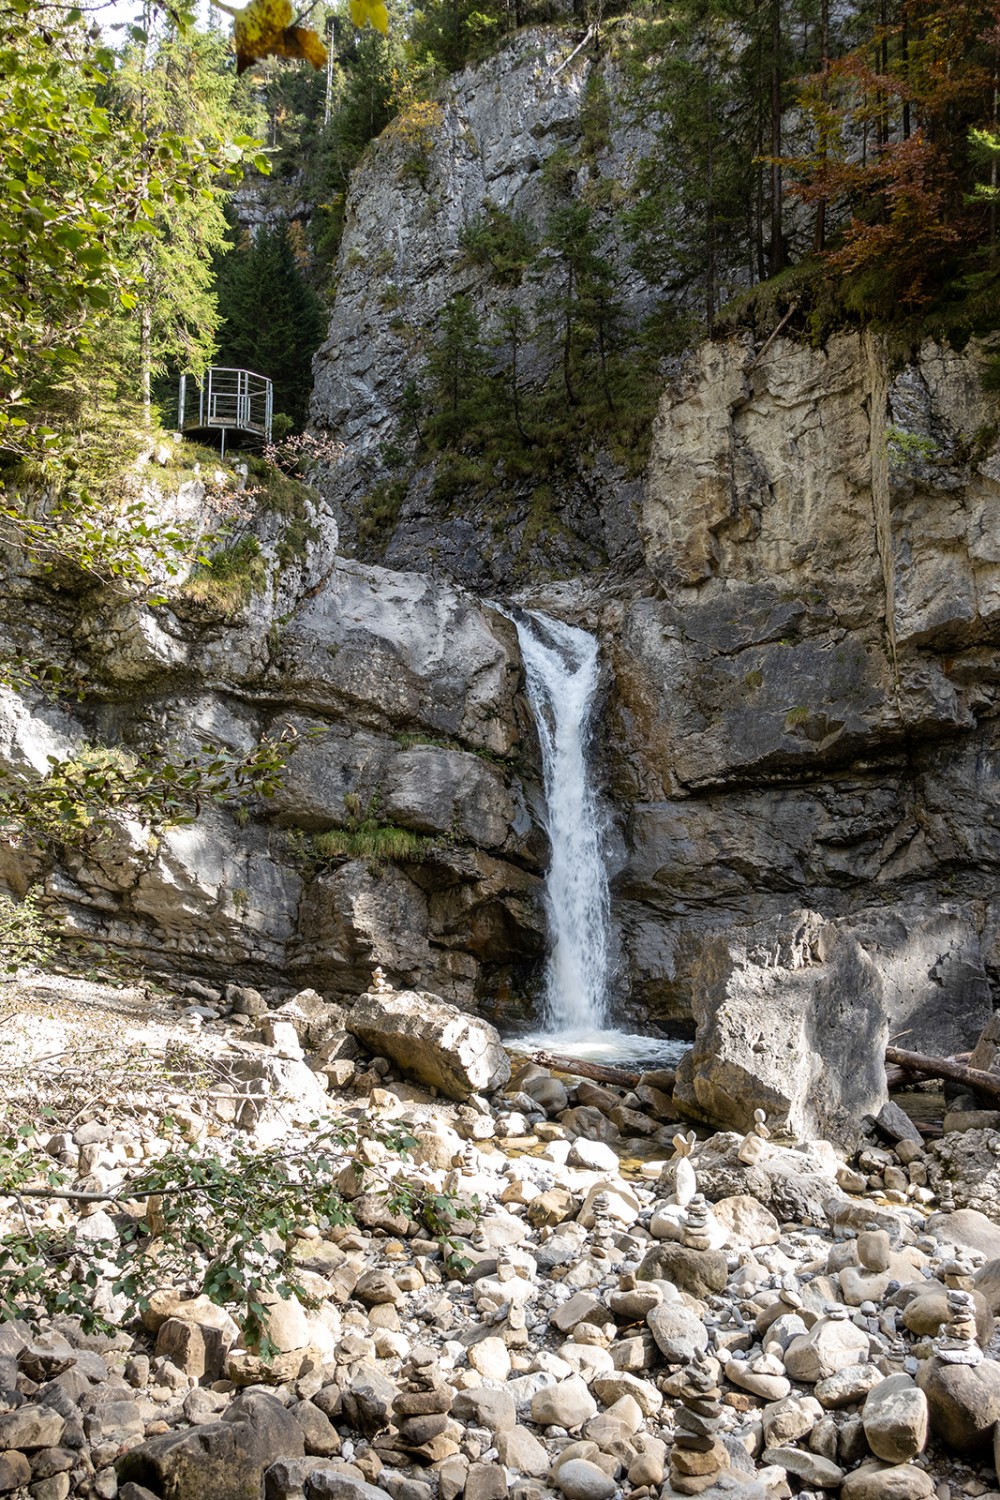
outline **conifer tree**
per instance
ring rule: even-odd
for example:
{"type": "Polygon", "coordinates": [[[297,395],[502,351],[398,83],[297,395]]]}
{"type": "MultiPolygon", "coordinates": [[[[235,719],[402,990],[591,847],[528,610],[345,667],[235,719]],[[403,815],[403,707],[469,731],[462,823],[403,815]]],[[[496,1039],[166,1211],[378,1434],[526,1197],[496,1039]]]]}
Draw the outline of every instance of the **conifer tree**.
{"type": "MultiPolygon", "coordinates": [[[[212,360],[219,323],[214,291],[213,257],[224,246],[227,228],[224,209],[227,193],[224,181],[205,182],[196,190],[175,198],[155,194],[153,174],[144,167],[139,185],[150,194],[150,228],[141,235],[134,254],[138,299],[136,360],[138,385],[147,425],[150,421],[154,377],[172,366],[199,375],[212,360]]],[[[138,126],[149,145],[150,156],[175,140],[183,164],[186,141],[212,142],[220,154],[237,162],[251,142],[248,89],[237,81],[225,38],[218,32],[179,31],[174,24],[159,17],[147,0],[141,27],[135,29],[114,76],[111,89],[111,107],[126,123],[138,126]]]]}
{"type": "Polygon", "coordinates": [[[325,335],[326,318],[321,301],[306,280],[295,253],[288,227],[282,223],[260,228],[254,237],[245,236],[219,261],[217,282],[220,314],[218,362],[223,365],[247,368],[269,377],[274,382],[275,410],[285,413],[298,428],[305,423],[312,386],[311,358],[325,335]]]}

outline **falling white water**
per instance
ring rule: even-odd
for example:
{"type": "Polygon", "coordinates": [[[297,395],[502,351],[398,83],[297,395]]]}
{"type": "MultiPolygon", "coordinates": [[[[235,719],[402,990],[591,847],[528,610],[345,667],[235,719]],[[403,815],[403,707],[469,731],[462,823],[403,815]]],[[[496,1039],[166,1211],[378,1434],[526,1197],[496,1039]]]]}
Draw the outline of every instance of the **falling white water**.
{"type": "Polygon", "coordinates": [[[598,643],[588,632],[533,612],[519,612],[514,618],[526,672],[526,685],[541,744],[546,827],[551,852],[545,892],[551,944],[543,1006],[543,1032],[521,1037],[512,1045],[530,1051],[548,1048],[566,1055],[611,1063],[655,1058],[663,1064],[677,1061],[687,1044],[626,1033],[608,1026],[611,969],[610,900],[604,846],[604,819],[588,765],[590,726],[599,674],[598,643]]]}
{"type": "Polygon", "coordinates": [[[604,854],[602,819],[587,765],[589,730],[599,669],[597,640],[584,630],[534,613],[516,620],[526,674],[528,696],[535,714],[542,753],[543,777],[551,861],[545,888],[551,943],[544,1001],[544,1024],[555,1033],[601,1030],[607,1015],[610,941],[610,901],[604,854]]]}

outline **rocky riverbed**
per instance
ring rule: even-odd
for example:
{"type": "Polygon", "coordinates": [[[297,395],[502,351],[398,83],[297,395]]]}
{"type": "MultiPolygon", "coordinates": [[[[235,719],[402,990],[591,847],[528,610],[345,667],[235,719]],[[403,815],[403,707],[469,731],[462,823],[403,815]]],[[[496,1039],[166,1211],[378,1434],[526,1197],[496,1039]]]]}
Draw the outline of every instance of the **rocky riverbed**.
{"type": "MultiPolygon", "coordinates": [[[[383,992],[342,1009],[308,991],[283,1004],[238,986],[171,997],[47,978],[0,990],[4,1234],[24,1236],[61,1225],[83,1268],[88,1244],[102,1246],[92,1298],[108,1329],[89,1333],[24,1289],[18,1316],[0,1325],[0,1494],[43,1500],[98,1496],[106,1500],[313,1500],[502,1500],[653,1500],[693,1494],[737,1500],[794,1495],[874,1500],[999,1496],[993,1451],[1000,1398],[993,1320],[1000,1303],[1000,1219],[995,1208],[1000,1135],[981,1115],[926,1146],[904,1116],[889,1110],[851,1161],[824,1141],[778,1143],[757,1127],[696,1140],[677,1125],[665,1075],[648,1075],[629,1092],[518,1065],[511,1080],[482,1023],[415,997],[438,1040],[378,1049],[372,1018],[383,992]],[[165,1200],[127,1201],[123,1186],[175,1148],[245,1164],[255,1151],[299,1159],[330,1123],[401,1128],[412,1140],[405,1157],[371,1139],[330,1162],[355,1222],[304,1210],[292,1240],[300,1298],[261,1294],[273,1356],[268,1363],[232,1316],[202,1294],[213,1256],[192,1239],[182,1275],[169,1263],[133,1321],[114,1285],[113,1250],[139,1221],[143,1249],[167,1241],[165,1200]],[[403,1182],[466,1210],[445,1245],[389,1192],[403,1182]],[[83,1199],[29,1196],[47,1177],[22,1170],[33,1148],[83,1199]],[[412,1081],[435,1063],[447,1061],[438,1088],[412,1081]],[[486,1083],[459,1076],[485,1065],[486,1083]]],[[[7,1256],[0,1293],[9,1298],[16,1266],[7,1256]]]]}

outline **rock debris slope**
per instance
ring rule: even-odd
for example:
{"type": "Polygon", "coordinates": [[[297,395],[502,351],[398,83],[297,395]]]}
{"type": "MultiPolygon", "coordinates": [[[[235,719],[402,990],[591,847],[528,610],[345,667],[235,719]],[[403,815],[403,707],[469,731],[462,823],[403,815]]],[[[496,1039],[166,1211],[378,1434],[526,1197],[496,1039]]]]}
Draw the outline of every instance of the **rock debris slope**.
{"type": "MultiPolygon", "coordinates": [[[[148,1233],[164,1236],[163,1203],[116,1204],[115,1190],[184,1137],[198,1156],[277,1147],[289,1163],[329,1120],[380,1119],[409,1132],[410,1160],[369,1147],[367,1184],[348,1155],[332,1164],[356,1222],[303,1215],[291,1243],[301,1297],[260,1293],[274,1358],[263,1360],[233,1318],[199,1291],[212,1260],[189,1247],[183,1277],[154,1276],[139,1321],[127,1322],[107,1269],[93,1292],[109,1331],[85,1334],[74,1317],[39,1315],[25,1294],[21,1317],[0,1327],[0,1493],[39,1500],[99,1496],[106,1500],[313,1500],[436,1500],[639,1500],[701,1494],[712,1500],[828,1495],[867,1500],[995,1496],[991,1452],[1000,1406],[1000,1366],[990,1356],[1000,1292],[1000,1227],[965,1203],[973,1190],[949,1154],[911,1139],[864,1146],[852,1164],[823,1140],[778,1145],[759,1116],[747,1135],[676,1136],[664,1076],[651,1074],[630,1093],[522,1067],[516,1084],[453,1104],[405,1081],[386,1058],[364,1052],[351,1033],[351,1013],[308,992],[274,1008],[246,987],[153,1004],[139,993],[49,982],[9,990],[20,1010],[2,1039],[8,1122],[34,1122],[42,1151],[93,1199],[82,1205],[26,1196],[3,1207],[6,1231],[61,1222],[82,1254],[89,1243],[106,1256],[137,1210],[148,1233]],[[474,1208],[474,1220],[454,1225],[461,1266],[379,1188],[385,1172],[474,1208]],[[184,1085],[208,1065],[210,1079],[184,1085]]],[[[1000,1150],[1000,1133],[984,1130],[982,1147],[1000,1150]]],[[[421,995],[412,1004],[429,1015],[439,1002],[421,995]]]]}

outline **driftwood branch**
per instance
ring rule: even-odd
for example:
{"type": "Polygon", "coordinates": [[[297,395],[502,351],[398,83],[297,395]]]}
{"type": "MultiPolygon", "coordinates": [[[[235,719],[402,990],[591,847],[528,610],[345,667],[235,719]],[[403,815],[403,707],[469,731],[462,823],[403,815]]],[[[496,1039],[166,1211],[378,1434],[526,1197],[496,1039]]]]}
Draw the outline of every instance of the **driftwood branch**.
{"type": "Polygon", "coordinates": [[[582,1060],[545,1051],[531,1053],[530,1061],[551,1070],[571,1074],[598,1082],[633,1088],[639,1083],[641,1076],[640,1071],[587,1062],[582,1060]]]}
{"type": "Polygon", "coordinates": [[[886,1062],[891,1065],[932,1078],[948,1080],[962,1085],[989,1101],[996,1107],[1000,1107],[1000,1075],[973,1068],[950,1059],[928,1056],[890,1046],[886,1050],[886,1062]]]}

